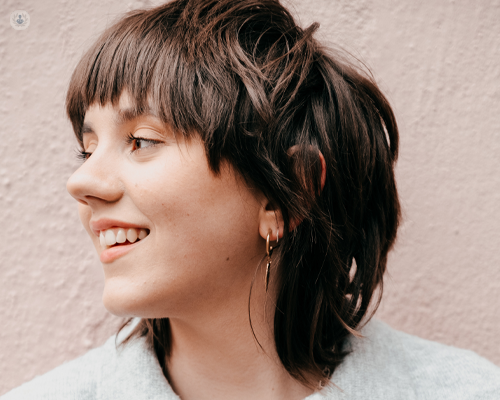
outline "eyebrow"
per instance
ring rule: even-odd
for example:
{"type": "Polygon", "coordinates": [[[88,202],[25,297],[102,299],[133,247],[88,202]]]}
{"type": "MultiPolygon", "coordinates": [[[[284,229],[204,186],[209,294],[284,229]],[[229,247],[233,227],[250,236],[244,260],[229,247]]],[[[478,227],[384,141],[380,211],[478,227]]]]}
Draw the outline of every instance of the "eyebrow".
{"type": "Polygon", "coordinates": [[[115,119],[115,122],[117,125],[121,125],[134,119],[140,116],[152,116],[158,118],[155,112],[148,105],[147,107],[139,109],[135,107],[132,107],[118,110],[118,115],[115,119]]]}
{"type": "MultiPolygon", "coordinates": [[[[152,116],[158,118],[157,114],[149,107],[144,108],[140,109],[135,107],[128,107],[130,108],[119,109],[117,115],[114,120],[115,124],[122,125],[140,116],[152,116]]],[[[85,121],[82,126],[81,133],[81,137],[86,133],[95,133],[91,123],[85,121]]]]}

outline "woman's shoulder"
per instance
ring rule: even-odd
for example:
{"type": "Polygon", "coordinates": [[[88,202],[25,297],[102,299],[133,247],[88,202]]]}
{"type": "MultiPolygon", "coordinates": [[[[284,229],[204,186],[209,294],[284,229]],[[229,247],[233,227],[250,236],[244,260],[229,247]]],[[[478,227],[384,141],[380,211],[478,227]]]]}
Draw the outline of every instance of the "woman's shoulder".
{"type": "Polygon", "coordinates": [[[66,363],[43,375],[39,376],[2,396],[0,400],[16,400],[37,399],[64,400],[129,399],[133,400],[148,399],[158,399],[169,400],[178,399],[169,386],[152,351],[146,344],[144,338],[135,338],[123,346],[118,346],[119,341],[115,335],[108,339],[105,344],[98,348],[91,350],[82,356],[72,361],[66,363]]]}
{"type": "Polygon", "coordinates": [[[386,324],[378,320],[372,320],[362,330],[362,338],[351,337],[345,347],[349,354],[332,376],[332,388],[328,389],[324,398],[347,399],[365,398],[391,400],[402,399],[437,399],[444,400],[467,399],[495,400],[500,398],[500,368],[471,351],[460,349],[430,341],[392,329],[386,324]]]}
{"type": "MultiPolygon", "coordinates": [[[[393,329],[381,321],[372,320],[362,330],[362,338],[351,337],[346,344],[348,355],[332,376],[333,385],[312,396],[307,400],[332,399],[357,399],[364,398],[389,400],[436,399],[477,399],[486,400],[499,398],[500,388],[500,368],[471,351],[459,349],[419,338],[393,329]]],[[[40,376],[2,396],[0,400],[50,399],[54,400],[135,399],[178,399],[168,384],[152,351],[146,344],[143,338],[134,339],[124,346],[116,346],[121,340],[114,335],[103,345],[70,362],[64,364],[44,375],[40,376]]]]}
{"type": "Polygon", "coordinates": [[[61,399],[65,398],[94,399],[103,361],[107,360],[111,360],[115,357],[112,350],[114,343],[111,337],[103,346],[89,351],[82,356],[74,360],[65,363],[43,375],[37,377],[2,396],[1,400],[28,399],[61,399]]]}

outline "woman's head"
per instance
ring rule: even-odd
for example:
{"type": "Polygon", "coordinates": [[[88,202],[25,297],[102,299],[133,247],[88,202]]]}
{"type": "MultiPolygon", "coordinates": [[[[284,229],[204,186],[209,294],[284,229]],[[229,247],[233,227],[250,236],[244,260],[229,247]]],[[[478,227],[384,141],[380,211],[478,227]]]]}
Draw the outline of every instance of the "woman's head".
{"type": "MultiPolygon", "coordinates": [[[[85,150],[93,153],[68,185],[70,190],[84,204],[81,213],[88,222],[104,211],[121,220],[120,210],[137,216],[136,224],[151,232],[142,245],[149,241],[159,256],[152,267],[156,275],[134,276],[133,292],[123,295],[115,312],[149,318],[139,327],[153,339],[156,348],[168,353],[168,327],[159,310],[138,309],[131,314],[143,287],[158,294],[166,287],[181,298],[210,299],[210,290],[189,292],[189,282],[213,282],[219,270],[229,274],[224,284],[252,279],[253,273],[239,271],[241,265],[257,267],[264,255],[266,233],[270,230],[273,240],[280,231],[280,246],[272,276],[275,287],[274,333],[277,352],[285,368],[294,376],[310,384],[311,379],[329,375],[342,359],[342,342],[367,313],[375,288],[382,283],[388,252],[395,239],[400,213],[393,168],[397,156],[398,134],[395,119],[387,101],[370,78],[337,53],[330,54],[312,37],[317,25],[302,30],[277,0],[179,0],[148,11],[134,11],[107,30],[83,57],[73,75],[67,97],[67,111],[76,135],[85,150]],[[124,107],[137,117],[127,129],[117,123],[124,107]],[[131,131],[138,132],[143,126],[147,130],[144,142],[122,139],[131,131]],[[126,156],[119,143],[147,148],[126,156]],[[152,147],[155,140],[167,143],[152,147]],[[170,269],[175,264],[181,271],[170,269]]],[[[120,272],[110,262],[106,285],[122,285],[120,272]]],[[[132,264],[141,260],[133,260],[133,250],[127,256],[132,264]]],[[[184,309],[172,307],[173,313],[184,309]]]]}

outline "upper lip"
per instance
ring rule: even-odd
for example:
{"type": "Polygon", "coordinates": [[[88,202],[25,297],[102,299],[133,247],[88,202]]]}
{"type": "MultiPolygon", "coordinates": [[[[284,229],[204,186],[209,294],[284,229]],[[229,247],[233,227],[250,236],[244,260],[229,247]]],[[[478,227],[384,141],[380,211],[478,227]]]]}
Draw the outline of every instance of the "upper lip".
{"type": "Polygon", "coordinates": [[[112,228],[122,228],[127,229],[129,228],[146,229],[145,227],[140,225],[128,222],[112,219],[103,218],[93,221],[91,220],[89,223],[90,228],[95,235],[99,237],[100,231],[112,228]]]}

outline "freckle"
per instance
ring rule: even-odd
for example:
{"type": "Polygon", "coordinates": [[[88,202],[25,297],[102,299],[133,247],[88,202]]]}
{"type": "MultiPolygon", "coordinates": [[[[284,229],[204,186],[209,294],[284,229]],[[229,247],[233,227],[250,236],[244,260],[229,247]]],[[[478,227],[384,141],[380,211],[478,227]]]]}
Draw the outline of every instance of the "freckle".
{"type": "Polygon", "coordinates": [[[226,261],[229,261],[229,257],[227,257],[226,261]]]}

